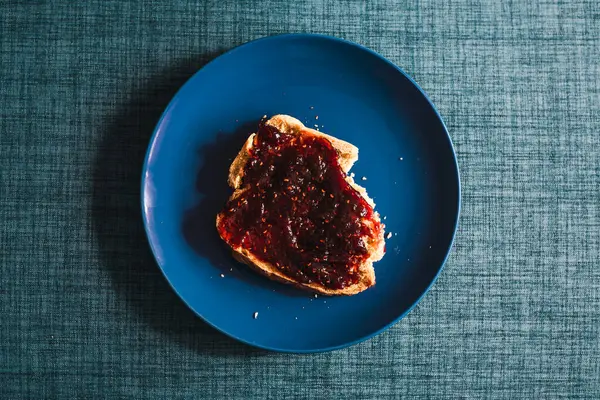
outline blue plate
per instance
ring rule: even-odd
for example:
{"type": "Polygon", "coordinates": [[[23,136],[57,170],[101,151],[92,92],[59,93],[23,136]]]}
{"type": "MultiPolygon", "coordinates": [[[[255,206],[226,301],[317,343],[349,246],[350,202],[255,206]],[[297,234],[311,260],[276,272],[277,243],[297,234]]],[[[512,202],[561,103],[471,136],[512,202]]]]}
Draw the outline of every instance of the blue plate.
{"type": "Polygon", "coordinates": [[[450,138],[438,112],[417,84],[395,65],[370,50],[344,40],[318,35],[297,34],[265,38],[240,46],[217,58],[194,75],[179,91],[168,106],[157,126],[148,149],[142,177],[142,205],[144,222],[151,247],[159,266],[174,289],[187,305],[213,327],[247,344],[275,351],[306,353],[337,349],[354,344],[380,333],[407,314],[434,282],[449,253],[457,225],[460,203],[460,190],[457,164],[450,138]],[[219,238],[215,228],[215,217],[232,192],[226,182],[229,164],[263,115],[271,116],[279,113],[288,114],[337,137],[355,144],[360,150],[359,160],[352,170],[374,199],[392,237],[387,242],[387,254],[375,266],[377,283],[373,288],[352,297],[318,297],[258,275],[233,259],[228,248],[219,238]]]}

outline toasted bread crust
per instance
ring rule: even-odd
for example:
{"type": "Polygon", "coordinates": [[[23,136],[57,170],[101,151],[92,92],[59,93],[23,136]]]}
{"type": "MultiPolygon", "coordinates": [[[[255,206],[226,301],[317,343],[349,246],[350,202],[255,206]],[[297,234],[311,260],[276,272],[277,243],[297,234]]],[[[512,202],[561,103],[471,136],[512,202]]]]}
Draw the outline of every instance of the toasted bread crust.
{"type": "MultiPolygon", "coordinates": [[[[330,289],[315,283],[305,283],[299,282],[285,275],[271,264],[258,259],[251,252],[241,247],[232,249],[234,258],[252,268],[258,272],[274,280],[293,285],[299,288],[326,295],[352,295],[362,292],[375,284],[375,276],[373,263],[380,260],[385,252],[384,228],[383,223],[379,236],[373,239],[365,238],[365,243],[371,255],[364,263],[359,266],[359,279],[357,283],[341,289],[330,289]]],[[[298,119],[285,115],[277,115],[265,122],[283,133],[296,135],[305,134],[322,137],[330,141],[338,153],[340,165],[343,171],[347,173],[358,158],[358,148],[349,143],[306,127],[298,119]]],[[[232,163],[229,172],[228,183],[235,191],[232,195],[232,199],[237,197],[246,190],[241,188],[245,166],[250,157],[249,152],[253,148],[255,135],[253,132],[249,137],[232,163]]],[[[361,194],[373,208],[375,204],[367,194],[365,189],[354,182],[353,178],[347,175],[346,180],[361,194]]],[[[379,214],[375,212],[373,217],[375,221],[380,222],[379,214]]],[[[216,222],[218,228],[222,215],[218,213],[216,222]]]]}

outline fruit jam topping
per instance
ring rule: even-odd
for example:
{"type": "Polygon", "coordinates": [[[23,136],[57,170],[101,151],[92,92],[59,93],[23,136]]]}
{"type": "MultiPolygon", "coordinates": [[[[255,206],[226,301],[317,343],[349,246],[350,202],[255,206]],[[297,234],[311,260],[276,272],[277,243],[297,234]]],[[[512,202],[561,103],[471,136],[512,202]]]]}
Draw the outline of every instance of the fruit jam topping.
{"type": "Polygon", "coordinates": [[[219,231],[224,240],[234,248],[242,247],[247,249],[259,259],[273,265],[287,276],[304,283],[317,283],[327,288],[338,289],[357,283],[359,278],[358,268],[370,255],[363,238],[375,238],[380,232],[381,224],[373,219],[374,210],[366,201],[346,180],[346,176],[339,165],[337,152],[329,141],[321,137],[310,135],[293,135],[283,134],[274,127],[261,123],[250,153],[250,159],[245,167],[242,186],[244,190],[241,195],[229,201],[223,211],[219,231]]]}

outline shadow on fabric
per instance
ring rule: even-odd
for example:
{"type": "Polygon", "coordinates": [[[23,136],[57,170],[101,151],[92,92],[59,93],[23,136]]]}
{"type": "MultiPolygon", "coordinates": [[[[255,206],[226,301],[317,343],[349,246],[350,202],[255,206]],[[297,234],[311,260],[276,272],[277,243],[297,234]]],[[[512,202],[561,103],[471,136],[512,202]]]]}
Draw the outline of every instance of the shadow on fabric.
{"type": "Polygon", "coordinates": [[[192,312],[178,297],[164,278],[153,257],[145,235],[140,208],[140,185],[141,171],[148,143],[158,119],[177,90],[200,68],[222,52],[217,52],[182,61],[146,82],[140,83],[137,90],[129,96],[129,100],[117,115],[110,119],[99,146],[94,170],[93,185],[93,212],[94,232],[99,244],[102,265],[109,271],[112,283],[123,307],[133,311],[126,314],[133,318],[140,318],[167,340],[172,340],[198,352],[227,355],[259,354],[263,352],[229,338],[210,327],[192,312]]]}

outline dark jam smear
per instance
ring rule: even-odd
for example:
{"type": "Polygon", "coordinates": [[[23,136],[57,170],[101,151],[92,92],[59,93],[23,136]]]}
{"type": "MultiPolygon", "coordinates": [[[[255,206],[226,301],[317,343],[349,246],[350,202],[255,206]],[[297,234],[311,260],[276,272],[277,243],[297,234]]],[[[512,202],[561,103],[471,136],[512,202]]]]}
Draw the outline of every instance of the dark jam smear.
{"type": "Polygon", "coordinates": [[[357,191],[349,185],[339,164],[337,152],[329,141],[321,137],[306,135],[288,135],[280,133],[276,128],[261,123],[244,174],[242,187],[247,189],[242,195],[228,202],[223,212],[219,230],[222,237],[233,247],[247,248],[258,258],[274,265],[286,275],[304,283],[316,282],[327,288],[338,290],[358,282],[358,266],[368,258],[368,251],[362,239],[366,236],[375,238],[381,228],[380,223],[373,220],[373,209],[357,191]],[[362,222],[366,219],[374,222],[369,226],[362,222]]]}

